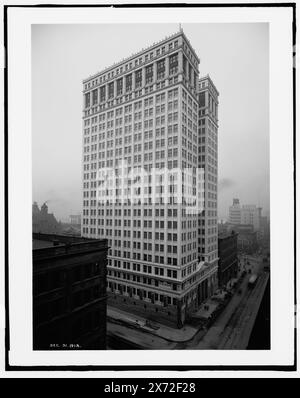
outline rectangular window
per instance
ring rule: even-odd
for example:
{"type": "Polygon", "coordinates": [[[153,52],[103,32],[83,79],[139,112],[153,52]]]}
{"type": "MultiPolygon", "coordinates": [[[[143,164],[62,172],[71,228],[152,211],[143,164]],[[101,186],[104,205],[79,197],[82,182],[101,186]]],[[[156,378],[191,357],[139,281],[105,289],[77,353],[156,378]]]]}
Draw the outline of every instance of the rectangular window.
{"type": "Polygon", "coordinates": [[[93,90],[92,93],[92,99],[93,105],[96,105],[98,101],[98,90],[96,89],[97,90],[93,90]]]}
{"type": "Polygon", "coordinates": [[[135,87],[136,89],[141,87],[142,85],[142,69],[141,69],[135,72],[135,87]]]}
{"type": "Polygon", "coordinates": [[[200,93],[199,96],[199,107],[204,107],[205,105],[205,93],[203,92],[204,93],[200,93]]]}
{"type": "Polygon", "coordinates": [[[170,73],[169,73],[170,75],[175,74],[178,72],[178,53],[175,54],[170,56],[169,61],[169,65],[170,73]]]}
{"type": "Polygon", "coordinates": [[[117,95],[122,95],[123,91],[123,78],[121,78],[117,80],[117,95]]]}
{"type": "Polygon", "coordinates": [[[165,59],[162,60],[157,62],[157,79],[163,79],[165,76],[165,59]]]}
{"type": "Polygon", "coordinates": [[[100,89],[100,102],[101,102],[105,101],[106,93],[105,86],[102,86],[100,89]]]}
{"type": "Polygon", "coordinates": [[[85,94],[85,108],[91,107],[90,106],[90,93],[86,93],[88,94],[85,94]]]}
{"type": "Polygon", "coordinates": [[[127,75],[125,79],[127,80],[125,80],[126,82],[126,92],[131,91],[132,89],[132,74],[128,75],[127,75]]]}
{"type": "Polygon", "coordinates": [[[108,98],[110,99],[114,97],[114,82],[110,82],[112,83],[109,83],[108,88],[108,98]]]}
{"type": "Polygon", "coordinates": [[[146,84],[151,83],[153,80],[153,65],[150,65],[146,67],[146,84]]]}

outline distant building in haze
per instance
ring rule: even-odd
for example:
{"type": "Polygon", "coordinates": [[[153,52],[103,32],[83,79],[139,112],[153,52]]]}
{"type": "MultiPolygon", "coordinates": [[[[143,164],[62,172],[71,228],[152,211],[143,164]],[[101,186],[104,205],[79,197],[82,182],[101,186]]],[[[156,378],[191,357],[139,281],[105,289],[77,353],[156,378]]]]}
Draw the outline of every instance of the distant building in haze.
{"type": "Polygon", "coordinates": [[[241,224],[246,225],[244,224],[249,224],[253,225],[254,232],[255,231],[259,231],[261,227],[261,214],[262,208],[258,207],[255,205],[243,205],[241,211],[241,224]]]}
{"type": "Polygon", "coordinates": [[[80,226],[81,224],[81,215],[79,214],[75,215],[71,215],[69,216],[70,220],[70,224],[72,225],[76,225],[80,226]]]}
{"type": "Polygon", "coordinates": [[[39,209],[37,202],[34,202],[32,206],[32,226],[33,232],[38,233],[60,233],[61,231],[61,224],[58,222],[53,214],[48,212],[48,207],[46,203],[46,201],[41,207],[41,209],[39,209]]]}
{"type": "Polygon", "coordinates": [[[241,207],[239,201],[239,199],[233,199],[233,203],[229,208],[229,223],[232,224],[236,225],[241,224],[241,207]]]}
{"type": "Polygon", "coordinates": [[[233,225],[252,225],[254,231],[260,232],[261,226],[261,217],[262,208],[255,205],[240,205],[239,199],[233,199],[233,204],[229,208],[229,223],[233,225]]]}
{"type": "Polygon", "coordinates": [[[266,216],[262,216],[261,219],[261,236],[262,244],[265,246],[269,246],[270,244],[270,222],[268,217],[266,216]]]}

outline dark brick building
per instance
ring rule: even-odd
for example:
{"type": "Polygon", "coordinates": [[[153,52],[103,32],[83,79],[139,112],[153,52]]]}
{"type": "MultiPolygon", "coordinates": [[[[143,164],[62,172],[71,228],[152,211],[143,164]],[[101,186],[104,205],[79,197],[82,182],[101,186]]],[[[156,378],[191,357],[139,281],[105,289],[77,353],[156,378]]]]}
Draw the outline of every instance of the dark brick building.
{"type": "Polygon", "coordinates": [[[233,231],[230,233],[220,233],[218,237],[218,254],[219,258],[218,267],[218,277],[219,287],[222,287],[227,284],[229,280],[237,276],[238,268],[237,248],[238,246],[238,234],[233,231]]]}
{"type": "Polygon", "coordinates": [[[99,240],[59,235],[33,233],[33,350],[60,349],[106,349],[106,300],[107,240],[103,239],[99,240]]]}
{"type": "Polygon", "coordinates": [[[258,244],[258,231],[254,231],[253,225],[249,224],[242,224],[236,225],[228,224],[228,226],[227,231],[231,233],[233,231],[237,233],[238,235],[238,241],[237,239],[238,247],[238,251],[241,253],[251,254],[255,253],[258,249],[259,245],[258,244]]]}

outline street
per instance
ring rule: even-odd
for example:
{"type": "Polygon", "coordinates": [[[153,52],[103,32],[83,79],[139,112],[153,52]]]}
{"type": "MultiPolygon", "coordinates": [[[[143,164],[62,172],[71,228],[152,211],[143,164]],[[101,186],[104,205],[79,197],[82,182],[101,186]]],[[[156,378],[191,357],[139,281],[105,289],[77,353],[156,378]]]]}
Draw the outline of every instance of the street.
{"type": "Polygon", "coordinates": [[[204,335],[202,331],[196,334],[193,340],[186,343],[181,344],[176,348],[185,349],[246,349],[265,288],[269,277],[269,273],[263,271],[263,263],[261,257],[248,257],[245,260],[246,267],[259,276],[253,289],[248,289],[248,284],[251,274],[247,273],[242,282],[239,288],[242,294],[235,293],[228,304],[213,324],[204,335]]]}
{"type": "MultiPolygon", "coordinates": [[[[186,339],[178,340],[178,334],[180,330],[172,329],[163,325],[156,331],[148,331],[128,323],[131,315],[118,311],[119,320],[111,318],[108,324],[108,333],[109,349],[222,349],[246,349],[248,344],[255,321],[269,278],[269,272],[264,271],[264,265],[262,256],[242,256],[240,259],[240,275],[244,272],[244,277],[240,280],[239,284],[230,300],[216,319],[209,329],[205,329],[195,330],[193,335],[192,328],[187,325],[186,339]],[[257,275],[256,283],[250,288],[248,284],[250,278],[253,273],[257,275]]],[[[116,316],[113,312],[117,310],[111,310],[111,315],[116,316]]],[[[140,318],[141,325],[143,320],[140,318]]]]}

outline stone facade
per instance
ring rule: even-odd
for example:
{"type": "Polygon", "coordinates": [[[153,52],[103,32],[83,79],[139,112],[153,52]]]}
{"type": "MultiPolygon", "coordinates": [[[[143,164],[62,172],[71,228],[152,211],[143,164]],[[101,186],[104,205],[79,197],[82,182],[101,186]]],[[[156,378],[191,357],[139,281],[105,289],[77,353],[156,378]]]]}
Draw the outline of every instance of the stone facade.
{"type": "MultiPolygon", "coordinates": [[[[110,247],[108,255],[108,286],[109,302],[128,304],[128,310],[139,308],[159,314],[162,310],[176,315],[175,325],[182,326],[191,308],[195,307],[217,287],[217,191],[217,121],[218,93],[210,78],[199,79],[199,58],[181,29],[173,35],[88,78],[83,81],[83,200],[82,235],[89,238],[107,238],[110,247]],[[198,217],[187,213],[184,206],[172,200],[168,203],[149,201],[145,203],[98,203],[97,198],[97,172],[106,168],[118,170],[123,161],[131,168],[139,167],[149,173],[153,170],[196,169],[204,163],[214,168],[207,172],[205,179],[207,211],[200,228],[198,217]],[[199,132],[199,89],[205,101],[201,106],[201,131],[199,132]],[[204,139],[199,145],[199,133],[204,139]]],[[[174,190],[174,185],[159,180],[160,193],[167,187],[174,190]]]]}

